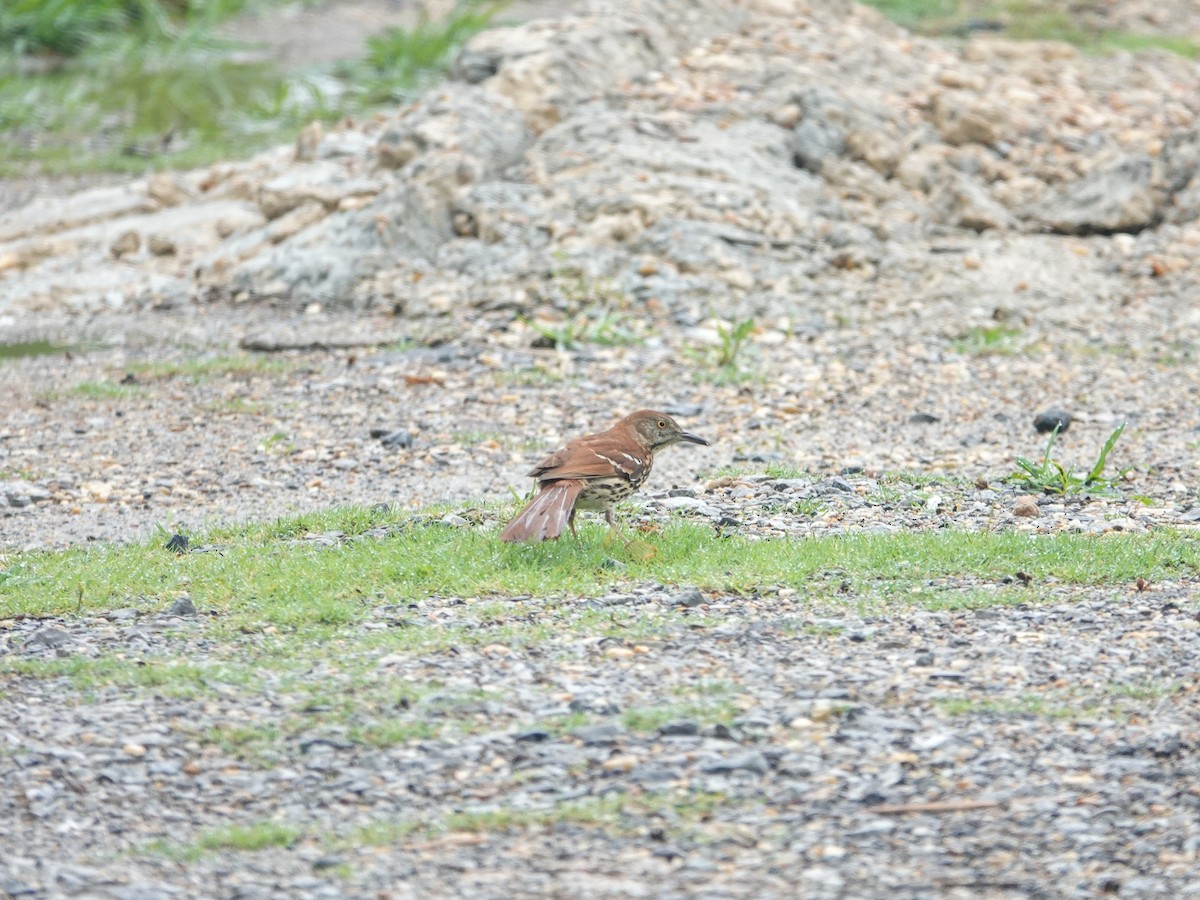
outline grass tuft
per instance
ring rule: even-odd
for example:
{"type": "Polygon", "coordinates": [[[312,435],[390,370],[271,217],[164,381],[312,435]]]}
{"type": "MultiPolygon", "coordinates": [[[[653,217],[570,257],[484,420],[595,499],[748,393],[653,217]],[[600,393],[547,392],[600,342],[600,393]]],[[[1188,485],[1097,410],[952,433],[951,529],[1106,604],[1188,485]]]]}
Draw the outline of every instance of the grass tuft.
{"type": "Polygon", "coordinates": [[[1123,423],[1112,432],[1101,449],[1096,461],[1086,475],[1077,474],[1073,465],[1066,466],[1050,456],[1059,431],[1057,426],[1049,437],[1042,459],[1036,462],[1024,457],[1017,457],[1018,471],[1009,475],[1007,480],[1031,490],[1060,495],[1077,494],[1090,494],[1098,496],[1121,496],[1118,484],[1132,469],[1121,469],[1114,478],[1103,475],[1108,458],[1125,428],[1123,423]]]}
{"type": "Polygon", "coordinates": [[[474,34],[486,28],[506,3],[475,0],[459,0],[452,13],[445,20],[432,20],[423,9],[416,24],[413,28],[394,27],[377,36],[368,38],[366,61],[372,78],[368,96],[375,101],[400,99],[410,92],[432,73],[436,73],[444,68],[452,53],[474,34]]]}
{"type": "Polygon", "coordinates": [[[1008,355],[1015,353],[1018,348],[1017,342],[1021,332],[1017,329],[1001,326],[981,327],[977,326],[969,329],[965,335],[954,341],[952,345],[957,352],[965,354],[985,354],[1008,355]]]}
{"type": "Polygon", "coordinates": [[[234,851],[256,852],[277,847],[290,847],[303,836],[303,831],[299,828],[270,821],[243,825],[234,825],[205,832],[194,842],[189,844],[174,843],[162,840],[155,841],[146,846],[145,851],[179,861],[194,861],[206,855],[234,851]]]}

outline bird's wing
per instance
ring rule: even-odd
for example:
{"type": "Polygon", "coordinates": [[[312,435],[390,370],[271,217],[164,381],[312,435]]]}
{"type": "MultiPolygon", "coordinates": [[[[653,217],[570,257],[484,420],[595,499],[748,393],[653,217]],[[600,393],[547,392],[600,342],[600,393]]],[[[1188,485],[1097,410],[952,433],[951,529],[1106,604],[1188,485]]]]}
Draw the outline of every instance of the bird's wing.
{"type": "Polygon", "coordinates": [[[610,477],[616,474],[633,481],[640,481],[648,470],[650,461],[644,453],[622,451],[613,445],[611,439],[601,435],[589,435],[571,441],[567,446],[552,453],[530,471],[530,476],[543,480],[610,477]]]}

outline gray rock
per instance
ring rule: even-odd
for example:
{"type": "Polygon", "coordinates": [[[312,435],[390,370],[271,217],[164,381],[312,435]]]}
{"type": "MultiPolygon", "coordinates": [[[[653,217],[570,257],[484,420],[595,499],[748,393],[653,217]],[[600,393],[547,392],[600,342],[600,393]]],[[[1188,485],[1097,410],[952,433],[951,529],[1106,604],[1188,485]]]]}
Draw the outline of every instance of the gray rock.
{"type": "Polygon", "coordinates": [[[582,727],[572,732],[572,736],[581,741],[587,746],[607,746],[615,744],[625,733],[622,727],[614,723],[601,723],[594,725],[582,727]]]}
{"type": "Polygon", "coordinates": [[[670,597],[669,598],[669,603],[674,606],[681,606],[687,608],[694,608],[705,604],[709,601],[700,590],[694,587],[690,587],[670,597]]]}
{"type": "Polygon", "coordinates": [[[176,598],[166,611],[166,615],[186,617],[195,615],[197,611],[193,601],[190,596],[186,595],[176,598]]]}
{"type": "Polygon", "coordinates": [[[346,167],[337,161],[320,161],[292,167],[286,173],[266,182],[259,187],[256,200],[261,211],[268,220],[277,219],[307,204],[314,204],[328,211],[334,209],[344,199],[350,197],[370,197],[379,193],[384,185],[378,180],[347,177],[346,167]]]}
{"type": "Polygon", "coordinates": [[[381,268],[399,253],[407,259],[428,261],[437,245],[451,235],[448,214],[445,205],[426,205],[419,194],[409,186],[387,190],[361,210],[334,213],[270,249],[253,256],[234,273],[233,286],[257,296],[291,299],[299,303],[315,302],[346,306],[351,300],[353,286],[371,270],[381,268]]]}
{"type": "Polygon", "coordinates": [[[998,139],[997,127],[1004,119],[1004,112],[991,98],[981,97],[973,92],[953,90],[938,94],[934,104],[934,123],[944,140],[954,146],[973,144],[991,145],[998,139]]]}
{"type": "Polygon", "coordinates": [[[1035,219],[1050,230],[1065,234],[1084,235],[1088,234],[1137,233],[1157,222],[1163,215],[1163,194],[1154,184],[1155,163],[1146,154],[1129,154],[1119,158],[1062,189],[1036,212],[1035,219]]]}
{"type": "Polygon", "coordinates": [[[993,198],[984,186],[971,178],[957,173],[950,173],[934,190],[930,198],[930,206],[938,220],[947,224],[980,232],[988,230],[999,230],[1012,227],[1015,221],[1009,212],[993,198]]]}
{"type": "Polygon", "coordinates": [[[752,750],[705,764],[700,768],[703,772],[713,774],[726,774],[741,771],[745,771],[764,776],[771,768],[765,755],[761,751],[752,750]]]}
{"type": "Polygon", "coordinates": [[[895,170],[901,157],[901,146],[897,130],[889,113],[882,109],[876,109],[823,86],[814,86],[801,92],[791,100],[800,117],[789,134],[788,148],[795,166],[817,174],[828,175],[828,164],[841,157],[864,163],[876,172],[888,176],[895,170]]]}
{"type": "Polygon", "coordinates": [[[396,429],[398,430],[389,431],[382,435],[379,439],[384,446],[397,449],[408,449],[412,447],[414,438],[411,432],[406,429],[396,429]]]}
{"type": "Polygon", "coordinates": [[[683,496],[672,496],[658,499],[655,504],[668,510],[697,509],[706,505],[704,501],[698,499],[693,497],[683,496]]]}
{"type": "Polygon", "coordinates": [[[64,630],[53,626],[43,626],[25,640],[24,647],[31,650],[42,649],[56,649],[69,643],[72,639],[71,634],[64,630]]]}
{"type": "Polygon", "coordinates": [[[471,169],[471,177],[447,188],[460,187],[470,181],[490,179],[519,161],[532,141],[532,134],[523,116],[504,98],[462,85],[448,85],[422,99],[392,127],[385,131],[376,148],[380,164],[388,168],[399,168],[430,154],[449,153],[471,169]]]}
{"type": "Polygon", "coordinates": [[[813,88],[798,97],[801,117],[791,132],[789,145],[795,164],[799,167],[819,175],[827,161],[843,155],[846,150],[844,117],[842,113],[846,105],[842,98],[825,88],[813,88]]]}

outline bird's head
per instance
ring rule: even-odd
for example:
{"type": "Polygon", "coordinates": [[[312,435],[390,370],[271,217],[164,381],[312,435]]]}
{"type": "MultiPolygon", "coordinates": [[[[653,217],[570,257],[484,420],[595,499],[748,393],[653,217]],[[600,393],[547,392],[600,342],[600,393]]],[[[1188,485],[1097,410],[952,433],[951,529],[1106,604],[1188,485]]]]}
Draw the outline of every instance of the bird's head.
{"type": "Polygon", "coordinates": [[[697,435],[683,431],[676,421],[667,414],[652,410],[639,410],[626,417],[623,421],[634,433],[642,444],[652,451],[681,442],[687,442],[708,445],[709,441],[697,435]]]}

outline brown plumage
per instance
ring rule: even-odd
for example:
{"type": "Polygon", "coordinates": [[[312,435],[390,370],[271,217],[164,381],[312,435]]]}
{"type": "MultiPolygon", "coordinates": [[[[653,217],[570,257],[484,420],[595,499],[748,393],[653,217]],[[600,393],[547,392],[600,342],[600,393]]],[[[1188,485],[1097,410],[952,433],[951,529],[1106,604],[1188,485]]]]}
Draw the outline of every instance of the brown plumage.
{"type": "Polygon", "coordinates": [[[616,524],[613,507],[640,487],[649,475],[656,451],[681,441],[707,445],[710,441],[682,430],[671,417],[661,412],[643,409],[626,416],[609,430],[576,438],[547,457],[530,471],[529,475],[539,480],[540,493],[501,533],[500,539],[509,542],[557,539],[566,528],[575,536],[574,517],[577,509],[603,510],[607,522],[625,543],[630,543],[616,524]]]}

